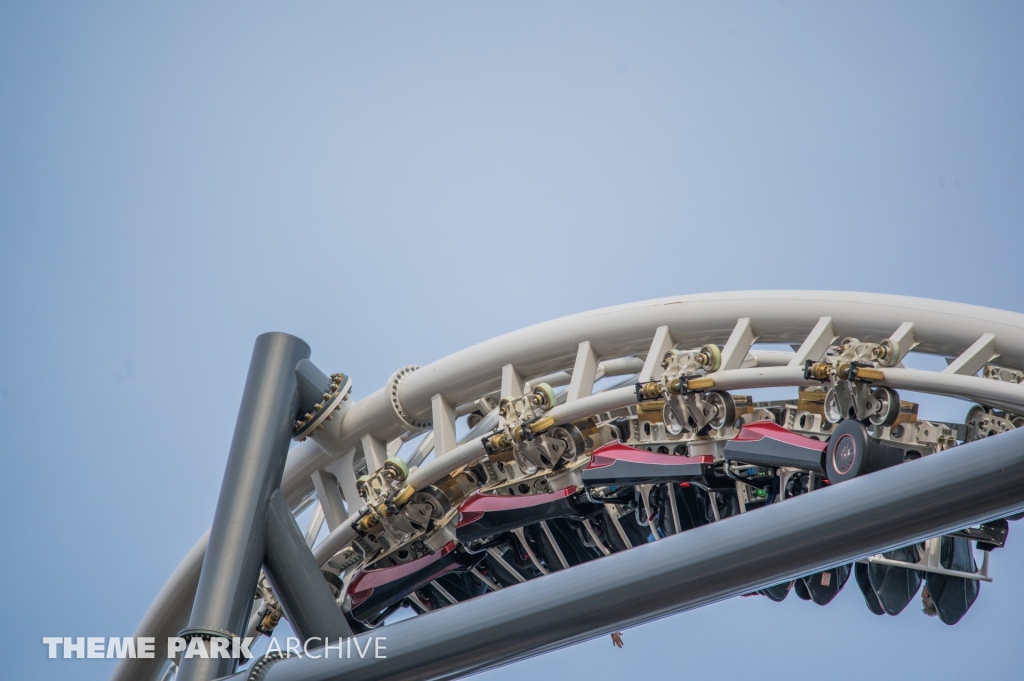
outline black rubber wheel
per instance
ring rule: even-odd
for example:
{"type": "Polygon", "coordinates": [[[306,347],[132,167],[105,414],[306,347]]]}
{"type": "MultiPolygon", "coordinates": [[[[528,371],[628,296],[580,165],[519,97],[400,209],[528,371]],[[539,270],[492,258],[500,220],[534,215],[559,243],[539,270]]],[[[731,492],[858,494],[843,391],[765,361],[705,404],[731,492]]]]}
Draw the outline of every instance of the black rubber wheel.
{"type": "Polygon", "coordinates": [[[825,466],[829,483],[835,484],[903,462],[904,456],[902,450],[892,447],[882,445],[869,436],[867,429],[860,421],[853,419],[846,419],[838,425],[830,438],[825,457],[825,466]]]}

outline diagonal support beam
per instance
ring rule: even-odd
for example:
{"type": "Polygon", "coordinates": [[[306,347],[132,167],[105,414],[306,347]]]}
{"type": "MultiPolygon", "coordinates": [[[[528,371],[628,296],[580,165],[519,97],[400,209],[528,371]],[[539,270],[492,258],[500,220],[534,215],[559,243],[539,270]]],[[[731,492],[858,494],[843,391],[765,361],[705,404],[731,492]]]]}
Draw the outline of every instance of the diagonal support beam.
{"type": "Polygon", "coordinates": [[[893,365],[898,365],[906,356],[909,352],[915,348],[918,344],[915,337],[914,326],[913,322],[904,322],[898,328],[889,338],[899,346],[899,356],[897,360],[893,365]]]}
{"type": "Polygon", "coordinates": [[[308,547],[312,547],[324,523],[325,519],[322,503],[315,503],[314,510],[310,518],[304,537],[308,547]]]}
{"type": "Polygon", "coordinates": [[[806,360],[816,361],[821,359],[825,352],[837,337],[831,317],[821,317],[787,366],[796,367],[802,367],[806,360]]]}
{"type": "Polygon", "coordinates": [[[442,457],[457,446],[456,430],[456,411],[453,405],[439,394],[433,396],[431,403],[434,439],[435,458],[442,457]]]}
{"type": "Polygon", "coordinates": [[[524,394],[525,383],[518,372],[513,365],[507,364],[502,367],[500,397],[518,397],[524,394]]]}
{"type": "Polygon", "coordinates": [[[350,512],[359,508],[363,503],[358,491],[354,467],[355,449],[353,448],[327,466],[326,470],[333,474],[338,481],[343,497],[350,512]]]}
{"type": "Polygon", "coordinates": [[[637,380],[642,383],[659,379],[664,371],[662,364],[665,355],[674,348],[675,343],[667,326],[661,326],[656,331],[642,369],[637,380]]]}
{"type": "Polygon", "coordinates": [[[739,369],[757,338],[754,334],[751,323],[750,318],[741,318],[737,322],[727,342],[722,351],[722,358],[721,371],[739,369]]]}
{"type": "Polygon", "coordinates": [[[1000,355],[996,352],[996,339],[995,335],[991,333],[986,333],[946,367],[942,373],[974,376],[989,362],[1000,355]]]}
{"type": "Polygon", "coordinates": [[[314,636],[335,638],[351,636],[352,632],[333,596],[324,577],[316,563],[281,493],[278,489],[271,496],[267,520],[266,554],[264,559],[265,571],[293,629],[301,639],[307,640],[314,636]]]}
{"type": "Polygon", "coordinates": [[[369,434],[362,436],[360,441],[368,473],[372,473],[380,469],[387,459],[387,453],[385,443],[369,434]]]}
{"type": "Polygon", "coordinates": [[[348,515],[337,478],[332,474],[326,471],[315,471],[312,475],[313,484],[329,530],[332,531],[342,523],[348,515]]]}
{"type": "Polygon", "coordinates": [[[598,363],[598,359],[589,341],[585,341],[579,344],[578,351],[570,383],[567,391],[566,402],[572,402],[592,394],[598,363]]]}

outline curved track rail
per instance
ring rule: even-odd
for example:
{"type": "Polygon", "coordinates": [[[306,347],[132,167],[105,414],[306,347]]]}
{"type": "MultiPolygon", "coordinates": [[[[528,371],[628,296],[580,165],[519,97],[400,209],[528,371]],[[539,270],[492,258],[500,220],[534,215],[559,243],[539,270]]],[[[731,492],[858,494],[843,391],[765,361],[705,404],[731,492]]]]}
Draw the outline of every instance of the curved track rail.
{"type": "MultiPolygon", "coordinates": [[[[667,348],[721,345],[721,367],[712,374],[714,390],[729,391],[759,388],[815,385],[805,375],[805,360],[817,360],[837,338],[852,337],[871,343],[898,339],[900,359],[910,351],[945,357],[950,363],[944,372],[909,369],[894,361],[875,382],[877,386],[957,397],[1016,414],[1024,413],[1024,385],[978,376],[986,365],[1024,372],[1024,315],[977,306],[898,296],[841,292],[767,291],[680,296],[606,308],[550,321],[494,338],[412,371],[398,372],[387,385],[350,406],[290,451],[280,490],[295,514],[317,502],[317,519],[326,516],[331,532],[312,549],[321,565],[352,541],[362,502],[355,487],[358,470],[376,471],[391,454],[415,463],[407,484],[421,490],[486,454],[481,438],[501,421],[493,407],[499,397],[541,383],[568,385],[559,403],[546,414],[559,423],[635,406],[639,398],[632,382],[648,380],[658,373],[656,360],[667,348]],[[455,418],[471,412],[489,411],[470,438],[455,439],[455,418]],[[640,375],[623,387],[592,393],[594,381],[604,376],[628,376],[640,375]],[[794,353],[760,350],[756,344],[790,344],[794,353]],[[323,500],[324,480],[337,480],[339,494],[323,500]],[[427,432],[416,452],[404,454],[403,443],[427,432]],[[421,463],[433,448],[435,457],[427,463],[421,463]]],[[[182,561],[151,606],[135,633],[163,641],[187,626],[208,537],[204,535],[182,561]]],[[[113,679],[154,681],[162,673],[159,643],[157,660],[122,660],[113,679]]]]}

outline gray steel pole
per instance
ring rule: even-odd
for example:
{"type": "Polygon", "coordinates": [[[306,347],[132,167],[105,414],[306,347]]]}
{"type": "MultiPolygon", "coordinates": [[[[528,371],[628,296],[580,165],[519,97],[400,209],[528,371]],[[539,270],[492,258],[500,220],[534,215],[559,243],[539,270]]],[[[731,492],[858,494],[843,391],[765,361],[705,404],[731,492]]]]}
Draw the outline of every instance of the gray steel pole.
{"type": "MultiPolygon", "coordinates": [[[[299,400],[296,375],[296,364],[310,356],[310,347],[299,338],[283,333],[265,333],[256,339],[201,573],[188,627],[182,636],[230,637],[244,634],[265,552],[267,507],[271,495],[280,485],[299,400]]],[[[181,660],[177,681],[206,681],[232,673],[237,665],[234,659],[193,657],[181,660]]]]}
{"type": "Polygon", "coordinates": [[[623,552],[370,632],[367,636],[386,636],[386,659],[363,658],[289,659],[272,664],[260,677],[261,681],[400,681],[457,678],[830,567],[1019,510],[1024,506],[1024,433],[1022,429],[969,444],[623,552]]]}
{"type": "Polygon", "coordinates": [[[294,631],[304,641],[314,637],[335,639],[352,635],[351,629],[336,602],[280,491],[276,489],[271,496],[267,519],[267,539],[264,563],[267,575],[294,631]]]}

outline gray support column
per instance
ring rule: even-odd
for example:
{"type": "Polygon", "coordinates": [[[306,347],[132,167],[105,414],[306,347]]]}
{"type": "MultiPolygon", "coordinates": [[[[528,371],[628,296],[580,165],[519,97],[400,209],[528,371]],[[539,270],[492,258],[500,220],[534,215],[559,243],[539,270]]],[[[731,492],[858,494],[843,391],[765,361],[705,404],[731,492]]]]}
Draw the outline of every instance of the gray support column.
{"type": "Polygon", "coordinates": [[[375,630],[360,637],[385,636],[386,659],[365,658],[289,659],[272,664],[259,681],[401,681],[453,679],[757,589],[1024,509],[1024,428],[936,454],[651,543],[375,630]]]}
{"type": "MultiPolygon", "coordinates": [[[[299,338],[283,333],[266,333],[256,339],[207,548],[186,635],[238,637],[244,634],[265,552],[267,509],[271,493],[280,486],[298,404],[296,365],[311,354],[309,346],[299,338]]],[[[183,660],[177,677],[178,681],[208,681],[232,673],[237,665],[234,659],[193,657],[183,660]]]]}
{"type": "Polygon", "coordinates": [[[352,635],[351,631],[307,545],[281,493],[278,489],[271,496],[267,519],[267,539],[264,563],[267,575],[284,610],[286,618],[300,639],[304,641],[314,637],[335,639],[352,635]]]}

